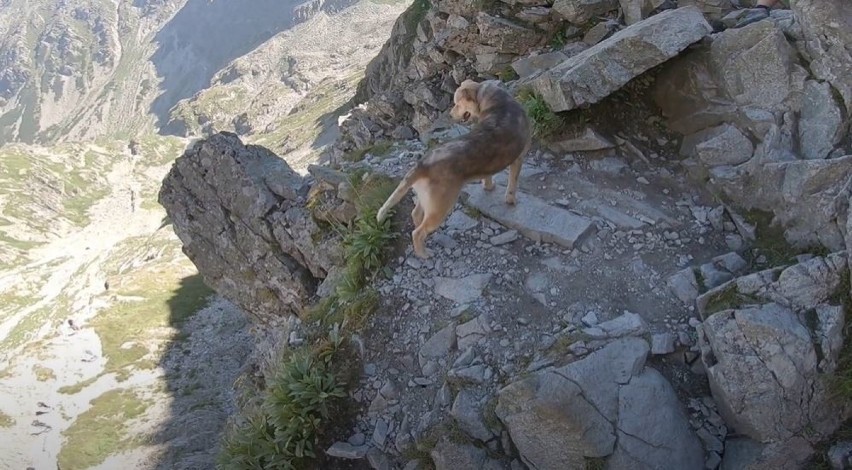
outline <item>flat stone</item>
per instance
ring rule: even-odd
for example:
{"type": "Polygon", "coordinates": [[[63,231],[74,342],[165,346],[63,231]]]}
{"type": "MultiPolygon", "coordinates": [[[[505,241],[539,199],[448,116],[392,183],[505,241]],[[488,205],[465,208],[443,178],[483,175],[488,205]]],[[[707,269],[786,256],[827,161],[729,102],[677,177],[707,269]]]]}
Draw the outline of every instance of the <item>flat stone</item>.
{"type": "Polygon", "coordinates": [[[597,324],[594,328],[588,328],[582,331],[594,337],[617,338],[625,336],[636,335],[640,335],[647,332],[647,325],[638,314],[630,312],[625,313],[611,320],[597,324]]]}
{"type": "Polygon", "coordinates": [[[738,165],[746,162],[752,157],[754,150],[752,142],[735,126],[728,124],[724,124],[719,126],[697,132],[684,138],[679,152],[686,157],[696,157],[707,166],[711,167],[727,165],[738,165]]]}
{"type": "Polygon", "coordinates": [[[802,108],[798,131],[802,154],[807,159],[825,159],[833,149],[840,141],[843,136],[844,124],[841,109],[834,97],[829,84],[810,80],[805,82],[802,108]]]}
{"type": "Polygon", "coordinates": [[[452,278],[438,277],[434,278],[435,292],[439,295],[460,304],[465,304],[470,303],[478,299],[482,296],[482,291],[491,279],[492,275],[490,274],[475,274],[461,278],[452,278]]]}
{"type": "Polygon", "coordinates": [[[525,236],[536,242],[554,243],[571,250],[578,245],[595,230],[592,221],[588,218],[576,215],[566,210],[551,206],[541,199],[525,193],[518,192],[516,205],[512,206],[507,205],[503,199],[504,189],[498,188],[490,192],[482,190],[481,185],[474,185],[464,188],[469,197],[465,203],[475,208],[487,216],[509,227],[517,230],[525,236]]]}
{"type": "Polygon", "coordinates": [[[694,272],[691,268],[686,268],[669,277],[667,281],[667,285],[672,293],[685,304],[692,304],[699,295],[698,284],[694,272]]]}
{"type": "Polygon", "coordinates": [[[582,25],[587,23],[595,17],[616,9],[619,5],[618,0],[556,0],[553,4],[553,11],[563,19],[573,24],[582,25]]]}
{"type": "Polygon", "coordinates": [[[516,230],[509,230],[501,234],[491,237],[490,241],[492,245],[498,246],[510,243],[518,239],[520,235],[516,230]]]}
{"type": "MultiPolygon", "coordinates": [[[[687,47],[709,34],[712,30],[699,9],[693,6],[665,11],[621,30],[609,38],[576,55],[532,80],[533,87],[554,112],[568,111],[584,105],[595,103],[621,88],[633,78],[677,55],[687,47]]],[[[580,1],[561,0],[554,3],[554,10],[565,16],[577,17],[573,10],[559,5],[576,4],[580,1]]],[[[617,2],[611,1],[606,7],[617,8],[617,2]]]]}
{"type": "Polygon", "coordinates": [[[737,274],[747,268],[748,264],[740,255],[734,252],[733,252],[713,258],[713,262],[727,271],[733,274],[737,274]]]}
{"type": "Polygon", "coordinates": [[[675,343],[676,339],[675,335],[669,332],[652,335],[651,348],[651,353],[654,355],[663,355],[672,353],[675,349],[675,343]]]}
{"type": "Polygon", "coordinates": [[[485,442],[494,437],[493,433],[489,430],[483,419],[481,405],[474,395],[469,390],[461,390],[457,395],[451,409],[451,414],[458,424],[460,429],[468,435],[481,441],[485,442]]]}
{"type": "Polygon", "coordinates": [[[449,230],[455,230],[459,232],[464,232],[477,226],[479,222],[466,214],[462,211],[456,209],[448,218],[445,223],[446,228],[449,230]]]}
{"type": "Polygon", "coordinates": [[[369,449],[367,445],[355,446],[347,442],[335,442],[330,448],[326,450],[326,454],[332,457],[356,460],[359,459],[363,459],[366,455],[369,449]]]}
{"type": "Polygon", "coordinates": [[[554,152],[570,152],[603,150],[611,148],[615,146],[612,142],[599,134],[593,128],[586,127],[583,132],[577,135],[555,139],[548,143],[548,148],[554,152]]]}
{"type": "Polygon", "coordinates": [[[376,448],[371,448],[366,455],[368,462],[373,470],[391,470],[394,468],[391,464],[387,456],[385,453],[376,448]]]}
{"type": "Polygon", "coordinates": [[[533,56],[523,57],[515,61],[511,65],[512,69],[517,73],[520,78],[526,78],[534,76],[543,71],[551,68],[559,64],[568,59],[567,55],[559,51],[554,51],[533,56]]]}
{"type": "Polygon", "coordinates": [[[463,351],[467,350],[492,331],[489,324],[489,320],[484,315],[480,315],[472,320],[456,327],[456,332],[459,350],[463,351]]]}
{"type": "Polygon", "coordinates": [[[583,38],[583,42],[591,46],[595,45],[602,41],[606,36],[610,34],[614,28],[610,26],[607,22],[600,22],[591,28],[587,31],[583,38]]]}
{"type": "Polygon", "coordinates": [[[590,163],[591,168],[596,171],[617,175],[627,170],[629,167],[624,160],[614,157],[604,157],[606,158],[592,160],[590,163]]]}
{"type": "Polygon", "coordinates": [[[386,442],[389,429],[388,423],[382,419],[378,419],[376,423],[372,437],[373,442],[380,448],[383,448],[386,442]]]}
{"type": "Polygon", "coordinates": [[[448,356],[450,350],[455,346],[456,340],[456,324],[452,323],[440,330],[427,340],[420,349],[419,354],[421,361],[421,368],[425,359],[435,359],[444,358],[448,356]]]}

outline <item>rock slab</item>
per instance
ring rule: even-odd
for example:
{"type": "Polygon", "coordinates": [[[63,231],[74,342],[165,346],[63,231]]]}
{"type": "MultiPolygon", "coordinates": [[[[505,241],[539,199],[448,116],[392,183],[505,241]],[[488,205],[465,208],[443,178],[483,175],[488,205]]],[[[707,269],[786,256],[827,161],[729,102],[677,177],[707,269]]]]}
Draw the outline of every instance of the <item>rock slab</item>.
{"type": "Polygon", "coordinates": [[[619,89],[635,77],[677,55],[687,47],[709,34],[712,30],[699,8],[691,6],[666,11],[632,25],[576,55],[532,80],[533,89],[545,100],[552,111],[557,112],[567,111],[597,102],[619,89]]]}
{"type": "Polygon", "coordinates": [[[475,208],[485,215],[519,232],[531,240],[557,244],[566,248],[571,249],[583,242],[585,238],[594,232],[594,226],[590,219],[550,205],[537,197],[524,193],[518,192],[516,206],[508,206],[503,199],[505,188],[497,187],[491,191],[484,191],[480,185],[468,185],[463,189],[467,195],[466,204],[475,208]]]}

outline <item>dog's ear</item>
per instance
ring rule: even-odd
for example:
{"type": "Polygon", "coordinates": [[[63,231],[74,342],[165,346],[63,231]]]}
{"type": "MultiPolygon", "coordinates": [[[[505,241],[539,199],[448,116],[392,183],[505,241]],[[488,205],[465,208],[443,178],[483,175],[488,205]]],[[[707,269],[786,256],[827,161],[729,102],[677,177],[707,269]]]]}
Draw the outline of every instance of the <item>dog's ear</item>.
{"type": "Polygon", "coordinates": [[[468,87],[464,87],[460,89],[459,95],[461,99],[476,102],[477,90],[474,88],[468,87]]]}

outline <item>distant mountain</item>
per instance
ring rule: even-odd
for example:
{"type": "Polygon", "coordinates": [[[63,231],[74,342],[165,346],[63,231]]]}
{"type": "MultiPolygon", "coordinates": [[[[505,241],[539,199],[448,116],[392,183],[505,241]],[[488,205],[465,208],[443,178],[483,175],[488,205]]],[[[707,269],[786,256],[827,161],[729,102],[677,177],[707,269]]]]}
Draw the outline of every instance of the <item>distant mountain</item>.
{"type": "MultiPolygon", "coordinates": [[[[238,65],[223,71],[232,62],[250,53],[271,38],[322,12],[335,13],[353,4],[354,0],[314,0],[303,3],[296,0],[138,0],[129,3],[103,0],[0,0],[0,143],[16,142],[48,144],[60,141],[91,139],[98,136],[127,137],[158,130],[175,119],[174,106],[182,100],[191,98],[215,81],[220,82],[233,78],[238,65]]],[[[297,74],[289,78],[289,61],[284,61],[285,67],[275,75],[287,86],[294,85],[298,91],[304,78],[297,74]]],[[[331,37],[323,44],[329,52],[340,45],[331,37]]],[[[267,59],[278,60],[266,54],[267,59]]]]}

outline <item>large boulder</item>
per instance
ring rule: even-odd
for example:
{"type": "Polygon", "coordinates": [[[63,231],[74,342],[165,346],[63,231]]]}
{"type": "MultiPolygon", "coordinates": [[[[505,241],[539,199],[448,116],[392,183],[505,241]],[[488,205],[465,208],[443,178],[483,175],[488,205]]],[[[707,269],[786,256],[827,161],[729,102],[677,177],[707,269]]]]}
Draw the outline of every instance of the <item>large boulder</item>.
{"type": "Polygon", "coordinates": [[[165,208],[177,235],[183,243],[183,251],[196,266],[208,285],[262,322],[269,323],[289,314],[300,314],[306,301],[314,292],[318,279],[323,278],[334,265],[340,262],[339,240],[325,236],[303,205],[310,185],[284,161],[263,147],[244,145],[236,135],[224,132],[197,142],[175,161],[160,190],[159,201],[165,208]]]}
{"type": "Polygon", "coordinates": [[[663,12],[628,27],[605,40],[581,52],[533,79],[532,85],[537,93],[541,95],[551,109],[556,112],[566,111],[597,102],[619,89],[635,77],[677,55],[686,48],[709,34],[712,29],[697,7],[684,7],[663,12]]]}
{"type": "Polygon", "coordinates": [[[726,199],[747,210],[756,209],[774,214],[774,223],[783,228],[785,237],[789,243],[803,248],[808,246],[821,245],[833,251],[844,249],[844,241],[838,222],[836,198],[852,175],[852,155],[826,160],[802,160],[762,163],[756,157],[740,167],[720,167],[710,170],[710,183],[716,187],[726,199]]]}
{"type": "Polygon", "coordinates": [[[798,0],[792,3],[792,8],[802,29],[811,70],[817,79],[829,82],[842,97],[846,110],[846,116],[852,116],[852,4],[847,0],[798,0]]]}
{"type": "Polygon", "coordinates": [[[834,373],[843,343],[844,309],[840,300],[849,288],[846,252],[837,252],[824,257],[815,257],[788,267],[775,268],[739,277],[702,295],[697,300],[699,311],[706,319],[698,328],[699,347],[714,398],[727,425],[741,437],[726,444],[723,469],[799,468],[812,453],[814,444],[831,435],[850,414],[850,407],[831,400],[823,375],[834,373]]]}
{"type": "Polygon", "coordinates": [[[586,458],[609,458],[609,468],[619,469],[638,468],[703,468],[703,452],[700,442],[688,424],[685,413],[670,384],[655,370],[644,365],[650,349],[646,340],[630,337],[614,341],[583,359],[560,368],[547,369],[503,388],[499,393],[496,414],[506,427],[522,459],[530,468],[551,469],[583,468],[586,458]]]}

